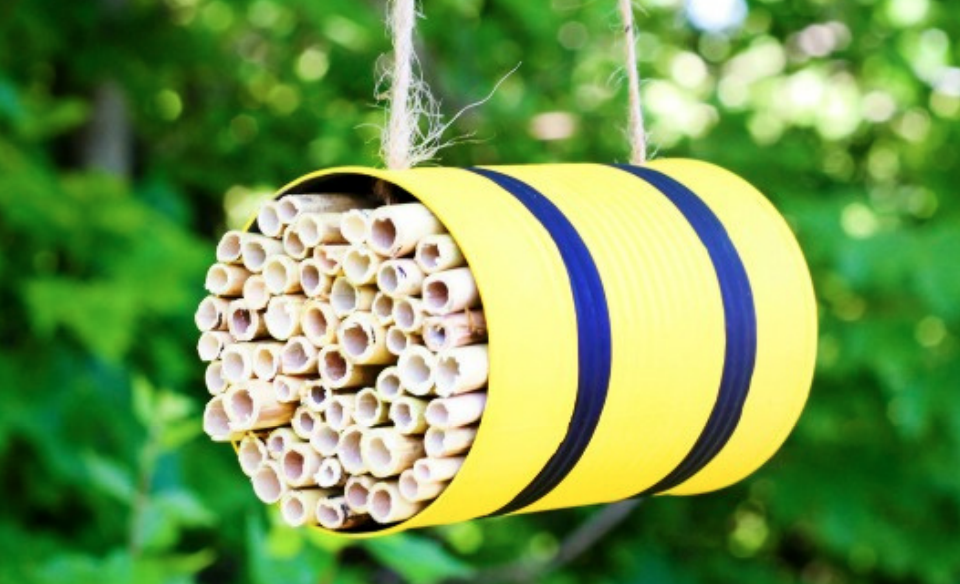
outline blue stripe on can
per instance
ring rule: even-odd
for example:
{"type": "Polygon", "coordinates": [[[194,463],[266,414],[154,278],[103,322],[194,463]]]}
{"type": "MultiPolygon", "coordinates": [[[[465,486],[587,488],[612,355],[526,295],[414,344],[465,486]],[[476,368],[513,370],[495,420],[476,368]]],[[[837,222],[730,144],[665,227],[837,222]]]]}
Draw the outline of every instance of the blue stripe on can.
{"type": "Polygon", "coordinates": [[[605,293],[598,269],[585,243],[574,226],[557,206],[541,193],[519,179],[492,170],[481,168],[469,168],[468,170],[487,178],[515,197],[537,218],[552,238],[563,260],[571,285],[578,332],[578,388],[573,411],[566,434],[555,452],[536,476],[515,498],[490,515],[507,514],[531,505],[552,491],[569,473],[579,461],[592,438],[605,403],[609,385],[612,356],[611,326],[605,293]]]}
{"type": "Polygon", "coordinates": [[[723,224],[702,199],[682,184],[666,175],[651,169],[626,165],[613,166],[632,174],[652,185],[671,201],[691,225],[707,250],[717,276],[724,310],[726,341],[724,363],[717,398],[708,420],[698,439],[688,454],[668,475],[639,495],[644,496],[669,490],[683,483],[705,467],[724,447],[738,425],[749,390],[755,366],[757,345],[757,326],[753,293],[745,267],[723,224]]]}

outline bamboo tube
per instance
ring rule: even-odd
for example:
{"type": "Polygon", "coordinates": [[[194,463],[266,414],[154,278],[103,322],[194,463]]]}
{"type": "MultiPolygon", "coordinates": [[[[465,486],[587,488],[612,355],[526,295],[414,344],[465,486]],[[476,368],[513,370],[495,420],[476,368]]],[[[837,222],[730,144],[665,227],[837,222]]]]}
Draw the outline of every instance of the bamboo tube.
{"type": "Polygon", "coordinates": [[[352,475],[357,475],[369,472],[362,451],[361,445],[365,431],[360,427],[355,425],[347,428],[340,434],[339,440],[336,451],[336,454],[345,470],[352,475]]]}
{"type": "Polygon", "coordinates": [[[270,432],[266,441],[266,450],[270,458],[274,460],[279,460],[289,445],[294,442],[298,442],[302,441],[300,437],[296,435],[292,428],[284,426],[275,429],[270,432]]]}
{"type": "Polygon", "coordinates": [[[209,393],[214,396],[223,393],[228,384],[226,379],[223,376],[222,365],[222,361],[214,361],[209,363],[205,371],[205,384],[209,393]]]}
{"type": "Polygon", "coordinates": [[[487,383],[489,372],[488,344],[466,346],[447,350],[438,354],[435,378],[437,395],[444,397],[470,392],[484,387],[487,383]]]}
{"type": "Polygon", "coordinates": [[[289,257],[282,255],[278,255],[269,257],[263,269],[263,275],[266,287],[271,294],[276,296],[295,293],[301,291],[299,266],[297,262],[289,257]]]}
{"type": "Polygon", "coordinates": [[[480,419],[486,406],[487,396],[485,392],[474,392],[433,400],[428,406],[425,413],[426,421],[430,426],[442,429],[446,429],[471,425],[480,419]]]}
{"type": "Polygon", "coordinates": [[[287,223],[291,223],[296,220],[299,215],[306,213],[336,213],[356,208],[373,206],[374,202],[371,197],[351,194],[296,194],[288,195],[280,199],[279,212],[280,218],[287,223]]]}
{"type": "Polygon", "coordinates": [[[424,273],[431,274],[459,267],[466,265],[465,259],[459,247],[450,234],[438,234],[424,237],[418,242],[415,253],[415,260],[424,273]]]}
{"type": "Polygon", "coordinates": [[[278,240],[268,237],[256,234],[246,233],[242,241],[242,257],[243,265],[250,271],[254,273],[258,273],[262,271],[267,260],[270,256],[282,254],[284,251],[283,244],[278,240]]]}
{"type": "Polygon", "coordinates": [[[206,404],[203,417],[203,431],[213,440],[219,442],[229,442],[238,440],[242,438],[243,432],[233,430],[230,425],[230,421],[225,408],[223,396],[217,395],[206,404]]]}
{"type": "Polygon", "coordinates": [[[437,352],[462,346],[483,342],[487,340],[487,332],[485,318],[482,310],[468,310],[440,317],[431,317],[424,319],[423,338],[428,349],[437,352]]]}
{"type": "Polygon", "coordinates": [[[233,341],[233,337],[229,332],[219,331],[204,331],[198,340],[197,349],[198,354],[201,360],[205,362],[209,362],[217,359],[221,354],[225,346],[230,345],[233,341]]]}
{"type": "Polygon", "coordinates": [[[338,331],[338,335],[343,353],[355,364],[369,365],[373,364],[380,365],[394,362],[394,357],[386,348],[386,329],[368,312],[354,312],[341,322],[338,331]]]}
{"type": "Polygon", "coordinates": [[[424,322],[425,314],[422,301],[416,298],[406,297],[396,297],[394,301],[393,310],[393,319],[395,324],[403,333],[413,333],[422,329],[424,322]]]}
{"type": "Polygon", "coordinates": [[[372,427],[381,425],[389,420],[389,412],[388,408],[382,401],[374,388],[365,388],[356,394],[355,407],[354,406],[353,418],[359,426],[368,427],[372,427]]]}
{"type": "Polygon", "coordinates": [[[335,396],[330,399],[325,412],[325,418],[328,425],[338,431],[343,431],[355,421],[353,417],[356,406],[356,394],[344,394],[335,396]]]}
{"type": "Polygon", "coordinates": [[[459,456],[454,457],[438,458],[422,458],[415,463],[413,468],[416,478],[422,482],[442,482],[451,480],[457,473],[463,464],[465,457],[459,456]]]}
{"type": "Polygon", "coordinates": [[[418,202],[381,207],[373,211],[370,222],[370,234],[368,242],[371,248],[380,255],[388,257],[398,257],[411,253],[415,248],[418,241],[424,236],[444,232],[444,227],[434,215],[424,206],[418,202]]]}
{"type": "Polygon", "coordinates": [[[404,470],[413,466],[414,462],[424,454],[423,442],[419,439],[404,435],[394,429],[388,428],[376,428],[364,433],[360,443],[361,455],[372,476],[383,478],[397,475],[404,470]]]}
{"type": "Polygon", "coordinates": [[[331,497],[320,500],[316,508],[316,519],[319,524],[326,529],[335,530],[347,529],[363,523],[367,520],[367,516],[355,513],[346,503],[344,497],[340,496],[338,497],[331,497]]]}
{"type": "Polygon", "coordinates": [[[284,481],[280,470],[279,463],[275,461],[268,461],[262,465],[251,478],[255,494],[263,503],[272,504],[278,502],[288,492],[288,487],[284,481]]]}
{"type": "Polygon", "coordinates": [[[226,412],[233,430],[252,430],[274,428],[289,423],[294,412],[294,405],[278,402],[274,394],[272,384],[261,380],[252,380],[230,387],[224,396],[226,412]]]}
{"type": "Polygon", "coordinates": [[[419,396],[426,396],[433,390],[436,365],[436,356],[424,347],[414,345],[408,347],[399,357],[397,368],[401,384],[409,393],[419,396]]]}
{"type": "Polygon", "coordinates": [[[275,238],[281,236],[284,224],[280,219],[278,211],[278,202],[273,199],[262,204],[257,216],[257,225],[259,229],[264,235],[275,238]]]}
{"type": "Polygon", "coordinates": [[[310,444],[321,454],[326,457],[329,457],[338,455],[338,448],[341,441],[341,434],[324,421],[315,425],[310,440],[310,444]]]}
{"type": "Polygon", "coordinates": [[[262,274],[255,274],[246,280],[243,287],[242,296],[248,307],[255,310],[262,310],[266,308],[271,297],[270,293],[266,286],[265,280],[262,274]]]}
{"type": "Polygon", "coordinates": [[[446,483],[422,481],[417,479],[413,469],[409,469],[401,473],[398,482],[398,486],[400,493],[406,501],[416,502],[429,501],[434,499],[447,487],[446,483]]]}
{"type": "Polygon", "coordinates": [[[291,427],[295,434],[305,441],[310,440],[317,428],[323,421],[320,415],[303,405],[300,405],[295,411],[291,420],[291,427]]]}
{"type": "Polygon", "coordinates": [[[292,527],[299,527],[307,525],[317,525],[317,520],[315,510],[318,503],[331,495],[330,491],[322,489],[298,489],[289,491],[282,497],[280,508],[282,517],[286,523],[292,527]]]}
{"type": "Polygon", "coordinates": [[[216,258],[218,263],[229,264],[236,264],[241,263],[242,258],[241,251],[244,232],[232,230],[226,232],[221,238],[216,248],[216,258]]]}
{"type": "Polygon", "coordinates": [[[393,523],[407,519],[419,512],[425,505],[419,502],[410,502],[403,498],[399,491],[396,481],[385,481],[375,484],[370,490],[368,500],[368,511],[372,518],[379,523],[384,524],[393,523]]]}
{"type": "Polygon", "coordinates": [[[227,312],[229,305],[229,301],[215,296],[207,296],[201,301],[195,314],[195,324],[200,331],[227,330],[227,312]]]}
{"type": "Polygon", "coordinates": [[[380,324],[385,327],[389,327],[393,322],[393,298],[381,291],[376,294],[371,306],[371,312],[380,324]]]}
{"type": "Polygon", "coordinates": [[[274,392],[278,401],[286,403],[295,403],[300,400],[301,392],[307,383],[305,378],[283,375],[276,375],[273,381],[274,385],[274,392]]]}
{"type": "Polygon", "coordinates": [[[337,317],[343,318],[355,312],[369,310],[377,291],[374,286],[354,286],[344,277],[339,277],[334,280],[329,301],[337,317]]]}
{"type": "Polygon", "coordinates": [[[344,496],[348,507],[356,513],[360,514],[367,513],[367,507],[369,491],[377,481],[369,475],[363,474],[350,476],[347,480],[344,489],[344,496]]]}
{"type": "Polygon", "coordinates": [[[284,347],[281,356],[281,368],[283,373],[289,375],[301,375],[318,372],[318,353],[317,349],[306,337],[300,336],[289,338],[284,347]]]}
{"type": "Polygon", "coordinates": [[[300,262],[299,267],[299,272],[301,287],[306,296],[312,298],[320,298],[324,299],[329,298],[332,288],[333,278],[325,273],[321,270],[319,260],[311,257],[300,262]]]}
{"type": "Polygon", "coordinates": [[[385,342],[387,350],[390,354],[398,357],[410,346],[415,343],[417,337],[403,332],[400,328],[394,325],[387,329],[385,342]]]}
{"type": "Polygon", "coordinates": [[[284,479],[290,487],[302,487],[315,484],[314,478],[324,458],[307,442],[290,442],[280,460],[280,464],[284,479]]]}
{"type": "Polygon", "coordinates": [[[297,219],[293,228],[297,233],[303,245],[309,248],[313,248],[321,244],[332,243],[342,243],[346,241],[340,231],[340,213],[302,213],[297,219]]]}
{"type": "Polygon", "coordinates": [[[323,387],[323,384],[314,380],[305,384],[300,395],[303,405],[315,412],[322,414],[326,409],[329,403],[330,391],[323,387]]]}
{"type": "Polygon", "coordinates": [[[231,296],[229,297],[238,296],[242,291],[243,285],[247,278],[251,277],[251,272],[241,266],[217,263],[210,267],[207,272],[205,283],[206,289],[212,294],[223,297],[231,296]]]}
{"type": "Polygon", "coordinates": [[[383,401],[387,402],[391,402],[397,399],[403,394],[403,390],[398,371],[396,366],[390,366],[382,370],[377,377],[375,385],[378,394],[383,401]]]}
{"type": "Polygon", "coordinates": [[[368,386],[374,383],[379,372],[378,368],[370,366],[356,365],[347,359],[338,345],[327,345],[320,351],[319,358],[320,363],[319,372],[322,380],[330,388],[337,389],[368,386]]]}
{"type": "Polygon", "coordinates": [[[441,316],[471,308],[477,308],[480,304],[480,299],[474,278],[468,268],[457,268],[450,270],[436,273],[429,276],[423,281],[423,301],[425,309],[429,314],[441,316]]]}
{"type": "MultiPolygon", "coordinates": [[[[271,381],[278,375],[281,365],[281,355],[283,347],[283,343],[267,342],[256,343],[253,359],[253,372],[256,377],[263,380],[271,381]]],[[[280,400],[274,387],[274,394],[279,401],[287,402],[290,400],[280,400]]]]}
{"type": "Polygon", "coordinates": [[[249,477],[253,475],[259,468],[264,463],[269,460],[267,448],[263,440],[252,434],[247,434],[240,442],[237,452],[242,472],[249,477]]]}
{"type": "Polygon", "coordinates": [[[276,296],[270,301],[263,319],[267,330],[276,339],[285,341],[294,336],[301,334],[301,318],[306,299],[302,296],[285,296],[276,296]]]}
{"type": "Polygon", "coordinates": [[[257,345],[256,343],[235,343],[225,348],[221,356],[222,370],[222,375],[228,382],[237,383],[251,379],[253,376],[253,366],[254,356],[257,345]]]}
{"type": "Polygon", "coordinates": [[[344,275],[350,283],[356,286],[368,285],[376,283],[377,277],[377,271],[381,264],[380,258],[365,246],[351,246],[344,255],[342,261],[342,268],[344,275]]]}
{"type": "Polygon", "coordinates": [[[228,310],[228,328],[231,335],[238,341],[250,341],[268,336],[266,325],[262,316],[258,311],[250,309],[241,298],[230,303],[228,310]]]}
{"type": "Polygon", "coordinates": [[[424,278],[424,274],[415,261],[410,259],[393,259],[382,263],[377,271],[376,278],[377,285],[383,292],[396,298],[401,296],[416,295],[420,294],[424,278]]]}
{"type": "Polygon", "coordinates": [[[289,257],[298,260],[305,259],[310,252],[310,248],[305,245],[300,237],[299,233],[292,224],[284,229],[282,239],[282,243],[284,251],[289,257]]]}
{"type": "Polygon", "coordinates": [[[427,431],[424,438],[424,445],[428,456],[432,458],[442,458],[460,454],[466,452],[472,445],[476,435],[476,427],[466,427],[446,429],[435,428],[431,427],[427,431]]]}
{"type": "Polygon", "coordinates": [[[347,245],[320,245],[315,248],[314,253],[314,258],[318,264],[321,271],[328,276],[335,277],[342,273],[342,259],[346,251],[350,247],[347,245]]]}
{"type": "Polygon", "coordinates": [[[335,342],[337,329],[341,321],[335,314],[332,307],[329,303],[316,300],[310,300],[305,303],[301,316],[301,329],[304,336],[316,346],[321,347],[335,342]]]}
{"type": "Polygon", "coordinates": [[[334,457],[326,457],[322,461],[314,478],[316,483],[321,487],[327,488],[344,486],[346,479],[346,475],[338,458],[334,457]]]}
{"type": "Polygon", "coordinates": [[[409,396],[403,396],[396,399],[391,405],[389,411],[389,416],[392,421],[399,432],[405,435],[422,434],[427,430],[428,425],[425,413],[429,403],[427,400],[420,399],[409,396]]]}
{"type": "Polygon", "coordinates": [[[343,213],[341,217],[340,230],[347,242],[353,245],[364,245],[368,240],[370,228],[370,216],[372,211],[368,209],[352,209],[343,213]]]}

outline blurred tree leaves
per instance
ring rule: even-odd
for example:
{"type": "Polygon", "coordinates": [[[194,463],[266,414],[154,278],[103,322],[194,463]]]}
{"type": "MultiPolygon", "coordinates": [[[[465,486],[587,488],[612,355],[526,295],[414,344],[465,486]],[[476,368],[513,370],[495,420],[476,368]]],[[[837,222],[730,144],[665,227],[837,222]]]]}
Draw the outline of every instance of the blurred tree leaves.
{"type": "MultiPolygon", "coordinates": [[[[191,317],[217,234],[246,220],[246,210],[278,186],[314,167],[377,163],[374,63],[388,47],[378,1],[130,0],[110,14],[98,2],[13,1],[0,4],[0,388],[1,547],[0,582],[432,582],[484,572],[491,566],[548,558],[563,537],[593,510],[580,509],[437,528],[385,540],[355,541],[284,528],[255,501],[228,448],[196,439],[204,394],[191,317]],[[123,87],[135,135],[133,176],[125,179],[82,168],[82,154],[96,87],[108,77],[123,87]]],[[[960,380],[957,333],[960,322],[960,204],[955,196],[960,126],[960,17],[946,3],[912,0],[750,2],[747,18],[724,34],[694,30],[683,6],[725,4],[653,0],[642,2],[639,49],[651,141],[661,155],[698,157],[726,166],[757,185],[784,212],[810,260],[820,302],[821,340],[817,377],[806,413],[783,452],[745,483],[707,497],[653,500],[602,543],[543,582],[945,583],[960,580],[960,473],[960,414],[955,397],[960,380]]],[[[444,165],[625,159],[623,96],[615,6],[574,0],[433,0],[423,6],[421,54],[425,72],[449,115],[479,98],[520,61],[524,63],[483,107],[465,113],[452,132],[474,139],[440,154],[444,165]]]]}

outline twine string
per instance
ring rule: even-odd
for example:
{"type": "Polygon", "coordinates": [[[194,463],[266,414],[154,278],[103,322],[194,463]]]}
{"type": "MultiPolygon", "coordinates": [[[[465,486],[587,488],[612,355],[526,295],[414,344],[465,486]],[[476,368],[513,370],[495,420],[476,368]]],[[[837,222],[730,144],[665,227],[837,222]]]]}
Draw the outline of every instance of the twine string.
{"type": "Polygon", "coordinates": [[[414,73],[415,56],[413,38],[416,19],[416,11],[415,0],[390,0],[387,19],[393,45],[393,63],[388,75],[391,83],[388,110],[388,120],[382,136],[381,155],[388,169],[406,169],[413,166],[414,137],[418,122],[418,114],[413,87],[415,82],[414,73]]]}
{"type": "Polygon", "coordinates": [[[618,0],[622,24],[625,65],[627,75],[629,99],[628,110],[628,137],[631,149],[630,162],[635,165],[644,165],[647,161],[647,144],[640,92],[639,70],[636,49],[637,36],[636,34],[632,0],[618,0]]]}

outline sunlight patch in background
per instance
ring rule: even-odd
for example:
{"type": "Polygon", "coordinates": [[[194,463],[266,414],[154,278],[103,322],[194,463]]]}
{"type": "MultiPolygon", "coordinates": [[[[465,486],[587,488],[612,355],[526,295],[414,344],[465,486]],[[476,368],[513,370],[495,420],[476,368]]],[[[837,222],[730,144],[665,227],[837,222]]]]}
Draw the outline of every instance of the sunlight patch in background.
{"type": "Polygon", "coordinates": [[[739,28],[746,18],[748,10],[745,0],[686,0],[685,5],[685,13],[690,23],[699,30],[707,32],[724,32],[739,28]]]}

